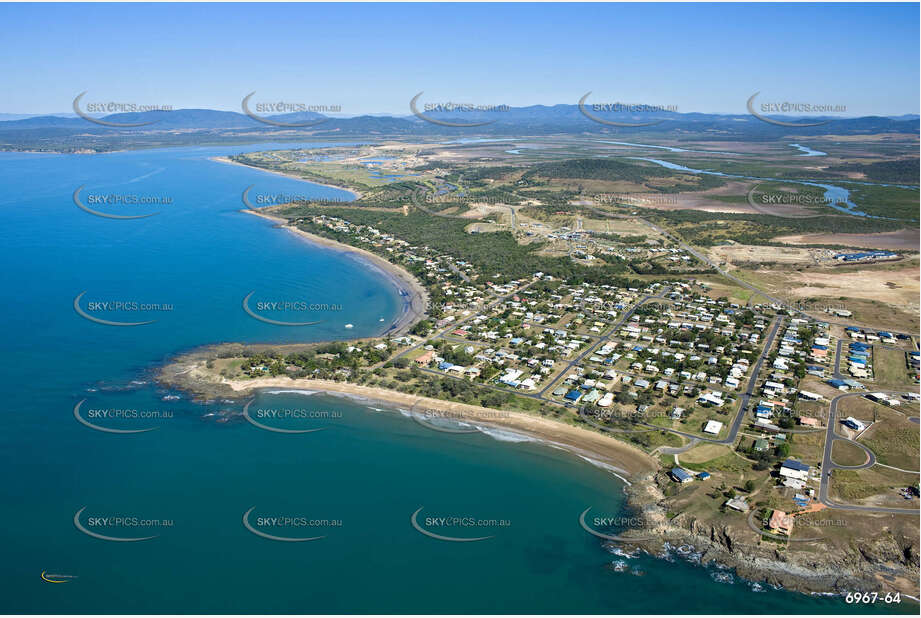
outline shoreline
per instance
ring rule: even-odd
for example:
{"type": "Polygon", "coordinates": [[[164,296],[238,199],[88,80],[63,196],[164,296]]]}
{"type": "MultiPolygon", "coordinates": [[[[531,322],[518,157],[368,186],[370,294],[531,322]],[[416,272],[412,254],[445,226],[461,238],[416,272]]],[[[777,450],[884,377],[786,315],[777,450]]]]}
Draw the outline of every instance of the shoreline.
{"type": "Polygon", "coordinates": [[[409,271],[369,251],[341,243],[300,229],[289,224],[287,219],[256,210],[242,209],[242,212],[274,222],[281,229],[287,230],[306,242],[352,256],[377,270],[389,280],[397,290],[403,302],[401,313],[391,325],[379,335],[403,335],[414,325],[426,316],[429,297],[427,290],[409,271]]]}
{"type": "Polygon", "coordinates": [[[265,377],[243,380],[218,379],[203,368],[207,360],[219,346],[209,346],[180,356],[162,367],[156,378],[159,383],[205,398],[243,398],[261,390],[297,390],[356,398],[383,403],[399,413],[401,407],[416,416],[416,421],[431,428],[438,425],[420,420],[422,414],[435,418],[470,424],[481,429],[505,430],[546,446],[564,450],[614,474],[629,486],[636,477],[653,473],[658,465],[650,456],[637,448],[591,430],[523,412],[501,410],[421,396],[378,387],[311,378],[265,377]]]}
{"type": "Polygon", "coordinates": [[[506,430],[545,445],[561,449],[587,460],[594,465],[600,464],[618,475],[629,486],[632,478],[645,471],[639,463],[631,461],[629,456],[635,454],[638,459],[646,456],[640,450],[589,430],[523,412],[506,411],[410,394],[378,387],[307,378],[295,379],[281,377],[276,378],[256,378],[251,381],[221,380],[237,394],[252,394],[257,390],[269,389],[314,391],[318,393],[350,396],[407,408],[411,414],[425,414],[493,429],[506,430]]]}
{"type": "Polygon", "coordinates": [[[295,180],[329,188],[340,190],[349,193],[353,196],[352,200],[357,200],[361,198],[362,194],[356,190],[336,185],[314,181],[289,173],[277,170],[271,170],[245,164],[234,161],[226,156],[208,157],[210,161],[226,164],[239,166],[253,170],[281,176],[295,180]]]}

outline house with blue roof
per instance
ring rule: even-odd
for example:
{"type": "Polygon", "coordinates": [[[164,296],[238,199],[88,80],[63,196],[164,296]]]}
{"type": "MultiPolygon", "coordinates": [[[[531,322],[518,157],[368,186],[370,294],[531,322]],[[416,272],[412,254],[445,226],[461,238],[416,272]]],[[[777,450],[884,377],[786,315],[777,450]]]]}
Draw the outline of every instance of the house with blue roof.
{"type": "Polygon", "coordinates": [[[783,462],[779,474],[783,477],[800,481],[808,481],[810,466],[791,458],[789,458],[783,462]]]}
{"type": "Polygon", "coordinates": [[[571,390],[566,394],[564,398],[569,401],[573,402],[577,402],[583,397],[583,393],[578,390],[571,390]]]}
{"type": "Polygon", "coordinates": [[[670,474],[675,481],[683,484],[692,481],[693,477],[687,472],[683,469],[679,467],[675,467],[671,470],[670,474]]]}

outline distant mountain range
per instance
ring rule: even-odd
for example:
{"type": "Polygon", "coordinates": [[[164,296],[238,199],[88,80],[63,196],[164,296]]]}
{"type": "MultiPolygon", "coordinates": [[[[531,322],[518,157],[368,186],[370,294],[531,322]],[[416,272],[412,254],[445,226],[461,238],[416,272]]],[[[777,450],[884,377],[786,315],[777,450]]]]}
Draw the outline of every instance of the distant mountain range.
{"type": "Polygon", "coordinates": [[[682,139],[709,140],[739,139],[762,140],[793,136],[899,133],[919,134],[919,115],[906,115],[895,117],[871,116],[852,118],[770,116],[782,122],[807,124],[828,120],[819,126],[784,126],[767,122],[747,114],[597,112],[586,106],[589,113],[608,122],[621,123],[615,126],[594,121],[585,115],[577,104],[560,104],[550,106],[538,105],[495,111],[452,112],[440,111],[422,113],[432,123],[414,115],[405,116],[369,115],[350,117],[329,117],[309,112],[266,116],[267,122],[261,122],[242,113],[201,109],[114,114],[97,118],[102,122],[116,125],[145,124],[141,126],[104,126],[78,116],[30,116],[4,120],[0,114],[0,148],[8,150],[34,149],[71,150],[81,149],[102,150],[137,145],[191,143],[193,135],[213,141],[240,140],[245,136],[258,139],[262,135],[285,139],[343,136],[387,137],[412,136],[516,136],[562,134],[630,135],[638,133],[682,139]],[[626,124],[642,124],[661,120],[652,126],[619,126],[626,124]],[[477,126],[451,126],[478,123],[490,123],[477,126]],[[281,125],[306,124],[298,127],[281,125]]]}

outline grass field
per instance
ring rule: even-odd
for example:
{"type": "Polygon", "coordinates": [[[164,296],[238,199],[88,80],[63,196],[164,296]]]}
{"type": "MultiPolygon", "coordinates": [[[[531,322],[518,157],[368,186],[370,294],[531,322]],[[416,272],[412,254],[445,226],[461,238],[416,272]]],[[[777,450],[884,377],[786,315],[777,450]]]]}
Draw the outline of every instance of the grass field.
{"type": "MultiPolygon", "coordinates": [[[[885,409],[882,405],[873,402],[861,396],[862,397],[849,397],[840,401],[836,416],[836,423],[850,416],[852,416],[857,419],[868,422],[874,422],[879,412],[885,409]]],[[[841,430],[839,425],[835,430],[841,430]]]]}
{"type": "Polygon", "coordinates": [[[832,456],[834,463],[845,466],[854,466],[864,464],[867,460],[866,453],[858,447],[850,443],[840,440],[836,440],[833,445],[832,456]]]}
{"type": "Polygon", "coordinates": [[[691,464],[707,462],[718,458],[730,453],[730,448],[724,445],[712,444],[701,444],[680,455],[680,462],[691,464]]]}
{"type": "Polygon", "coordinates": [[[906,501],[898,496],[897,489],[916,483],[918,479],[917,475],[903,473],[874,466],[873,468],[856,471],[838,470],[834,471],[831,484],[831,491],[834,497],[849,502],[910,508],[917,508],[918,500],[906,501]]]}
{"type": "Polygon", "coordinates": [[[904,351],[890,349],[874,346],[873,351],[874,375],[876,384],[900,388],[906,388],[914,386],[906,361],[906,355],[904,351]]]}
{"type": "Polygon", "coordinates": [[[816,465],[822,460],[824,452],[825,434],[824,430],[815,432],[795,434],[789,442],[791,447],[791,456],[811,465],[816,465]]]}
{"type": "Polygon", "coordinates": [[[879,462],[883,464],[907,470],[919,470],[919,447],[921,447],[921,432],[918,425],[909,421],[907,417],[894,410],[883,409],[878,414],[879,421],[865,433],[860,441],[868,446],[876,454],[879,462]]]}

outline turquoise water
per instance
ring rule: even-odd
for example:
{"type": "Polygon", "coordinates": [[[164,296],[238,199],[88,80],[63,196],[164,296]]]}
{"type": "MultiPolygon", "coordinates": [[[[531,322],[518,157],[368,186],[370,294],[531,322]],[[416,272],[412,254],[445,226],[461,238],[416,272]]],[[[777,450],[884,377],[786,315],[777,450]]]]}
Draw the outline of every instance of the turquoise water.
{"type": "Polygon", "coordinates": [[[372,336],[386,328],[403,308],[399,292],[380,274],[354,258],[314,246],[240,210],[242,192],[253,184],[249,197],[294,194],[345,200],[345,192],[208,160],[245,149],[234,147],[155,150],[90,156],[0,154],[0,202],[4,223],[2,303],[5,395],[0,411],[0,464],[3,468],[0,611],[18,613],[343,612],[796,613],[849,611],[842,601],[754,587],[680,558],[616,557],[578,526],[578,516],[586,507],[602,517],[623,514],[622,482],[607,471],[543,445],[476,433],[457,435],[434,431],[378,404],[295,392],[260,393],[248,410],[306,411],[310,419],[275,423],[278,428],[320,429],[312,433],[286,434],[259,429],[239,417],[243,402],[194,403],[149,383],[151,369],[174,353],[205,343],[225,341],[295,341],[372,336]],[[71,195],[81,185],[84,202],[99,193],[169,196],[171,202],[153,207],[95,207],[111,214],[159,214],[144,219],[112,221],[77,209],[71,195]],[[320,321],[313,326],[283,327],[256,320],[242,310],[242,298],[253,291],[256,301],[304,300],[328,306],[307,312],[264,311],[272,319],[320,321]],[[428,530],[458,537],[493,536],[483,541],[458,543],[436,540],[413,529],[409,518],[420,506],[423,525],[426,517],[469,517],[500,520],[505,524],[428,530]],[[74,406],[80,401],[84,418],[99,409],[159,411],[161,418],[95,421],[109,428],[156,430],[127,435],[93,431],[74,420],[74,406]],[[89,303],[107,301],[158,303],[170,310],[97,312],[89,303]],[[85,290],[80,309],[109,321],[157,321],[142,326],[122,327],[93,323],[74,312],[74,298],[85,290]],[[279,542],[257,536],[243,526],[243,514],[249,510],[258,529],[276,536],[325,538],[304,542],[279,542]],[[310,527],[261,525],[259,517],[303,517],[324,522],[310,527]],[[158,519],[161,525],[99,525],[100,517],[158,519]],[[74,515],[91,532],[119,538],[156,537],[140,542],[111,542],[89,536],[76,528],[74,515]],[[59,585],[42,581],[41,572],[74,577],[59,585]]]}
{"type": "Polygon", "coordinates": [[[798,156],[810,157],[813,156],[827,156],[827,153],[813,149],[811,147],[802,145],[797,143],[791,143],[790,146],[795,148],[805,154],[799,155],[798,156]]]}

